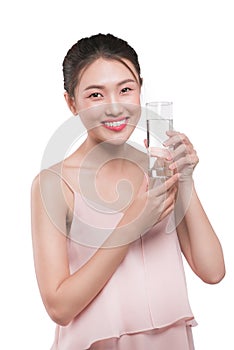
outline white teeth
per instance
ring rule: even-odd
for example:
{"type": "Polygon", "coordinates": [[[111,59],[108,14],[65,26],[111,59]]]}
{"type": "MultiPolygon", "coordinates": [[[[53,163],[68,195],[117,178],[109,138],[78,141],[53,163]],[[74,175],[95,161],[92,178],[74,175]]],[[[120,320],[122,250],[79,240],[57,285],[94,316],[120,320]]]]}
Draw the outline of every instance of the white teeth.
{"type": "Polygon", "coordinates": [[[105,125],[109,127],[117,127],[126,123],[126,119],[123,119],[123,120],[115,122],[104,122],[105,125]]]}

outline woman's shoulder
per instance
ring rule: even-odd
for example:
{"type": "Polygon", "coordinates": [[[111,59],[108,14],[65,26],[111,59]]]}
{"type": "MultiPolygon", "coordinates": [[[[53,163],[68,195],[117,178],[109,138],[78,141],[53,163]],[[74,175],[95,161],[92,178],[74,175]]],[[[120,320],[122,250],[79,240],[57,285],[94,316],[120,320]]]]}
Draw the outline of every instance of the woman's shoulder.
{"type": "Polygon", "coordinates": [[[55,175],[57,175],[57,178],[61,173],[61,166],[62,166],[61,162],[56,164],[55,164],[47,168],[44,168],[39,171],[40,172],[36,174],[32,181],[32,185],[37,184],[43,179],[44,180],[52,181],[56,178],[55,175]]]}
{"type": "Polygon", "coordinates": [[[74,194],[75,192],[72,181],[65,172],[61,168],[63,163],[57,163],[57,164],[41,170],[35,177],[32,182],[31,189],[31,199],[32,203],[38,203],[42,202],[47,209],[50,208],[49,212],[53,212],[54,214],[57,212],[62,212],[70,215],[70,212],[73,211],[74,194]]]}
{"type": "Polygon", "coordinates": [[[61,187],[61,181],[71,189],[74,191],[74,168],[68,165],[65,161],[61,161],[47,168],[42,169],[33,179],[32,182],[32,190],[35,189],[41,188],[43,185],[43,188],[50,188],[51,190],[56,187],[61,187]]]}

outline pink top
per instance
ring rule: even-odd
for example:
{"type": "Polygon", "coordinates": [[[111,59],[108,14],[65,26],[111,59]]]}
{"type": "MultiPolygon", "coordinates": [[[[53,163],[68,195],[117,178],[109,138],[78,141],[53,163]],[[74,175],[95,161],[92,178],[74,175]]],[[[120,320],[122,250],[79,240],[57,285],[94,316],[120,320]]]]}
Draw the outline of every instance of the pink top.
{"type": "MultiPolygon", "coordinates": [[[[180,246],[175,228],[170,234],[166,233],[168,222],[172,217],[167,217],[148,232],[132,243],[124,260],[102,290],[90,304],[66,327],[57,326],[55,340],[51,350],[80,350],[89,349],[92,344],[97,341],[127,334],[131,334],[153,330],[182,322],[191,325],[196,325],[189,303],[180,246]]],[[[92,207],[92,203],[83,198],[78,192],[74,192],[74,214],[67,245],[71,274],[75,272],[95,254],[97,248],[113,230],[122,217],[123,213],[107,213],[104,206],[98,211],[92,207]]]]}

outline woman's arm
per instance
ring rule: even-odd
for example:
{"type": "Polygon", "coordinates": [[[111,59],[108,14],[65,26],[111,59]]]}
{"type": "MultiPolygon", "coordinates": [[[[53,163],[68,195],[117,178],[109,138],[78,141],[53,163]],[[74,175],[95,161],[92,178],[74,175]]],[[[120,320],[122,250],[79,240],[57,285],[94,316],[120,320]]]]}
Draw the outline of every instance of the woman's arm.
{"type": "Polygon", "coordinates": [[[221,245],[203,208],[196,191],[192,177],[193,171],[198,162],[198,157],[191,143],[185,135],[175,132],[167,133],[170,137],[166,145],[175,146],[172,155],[174,162],[171,167],[178,170],[180,177],[178,187],[178,194],[175,209],[175,214],[177,225],[177,231],[182,251],[194,272],[204,281],[211,284],[217,283],[222,280],[225,274],[225,267],[223,254],[221,245]]]}
{"type": "Polygon", "coordinates": [[[67,253],[66,222],[66,218],[68,207],[63,194],[69,191],[65,184],[63,190],[61,187],[61,181],[57,175],[47,172],[45,172],[35,178],[32,185],[32,232],[34,256],[36,274],[42,299],[49,315],[56,323],[65,326],[90,303],[90,302],[100,291],[112,275],[124,258],[128,250],[128,245],[123,246],[111,249],[99,249],[93,257],[83,266],[78,271],[71,275],[69,271],[69,263],[67,253]]]}
{"type": "Polygon", "coordinates": [[[102,247],[75,273],[70,274],[67,252],[66,219],[68,208],[67,201],[64,197],[64,193],[68,196],[72,194],[65,184],[61,188],[61,181],[58,175],[44,170],[33,182],[32,187],[32,232],[35,267],[37,278],[42,299],[49,315],[56,323],[65,326],[93,300],[106,284],[125,257],[128,251],[130,243],[157,221],[161,220],[174,209],[175,192],[172,190],[179,177],[174,176],[163,186],[148,193],[144,187],[127,211],[117,227],[102,247]]]}
{"type": "Polygon", "coordinates": [[[178,192],[178,203],[175,211],[175,215],[179,215],[181,219],[181,212],[184,211],[184,216],[177,227],[177,231],[182,251],[194,272],[205,282],[212,284],[220,282],[225,274],[225,267],[222,249],[219,241],[212,227],[195,190],[194,184],[191,180],[191,183],[183,182],[179,184],[180,188],[178,192]]]}

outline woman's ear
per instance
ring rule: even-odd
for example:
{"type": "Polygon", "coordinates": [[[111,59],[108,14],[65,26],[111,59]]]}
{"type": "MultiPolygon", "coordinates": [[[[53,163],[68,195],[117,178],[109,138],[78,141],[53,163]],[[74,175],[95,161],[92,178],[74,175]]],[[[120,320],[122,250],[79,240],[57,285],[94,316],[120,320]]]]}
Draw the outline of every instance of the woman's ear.
{"type": "Polygon", "coordinates": [[[65,91],[64,95],[66,102],[69,108],[73,114],[73,115],[77,115],[78,113],[74,98],[75,97],[70,96],[67,91],[66,93],[65,91]]]}

